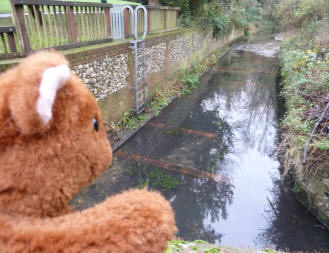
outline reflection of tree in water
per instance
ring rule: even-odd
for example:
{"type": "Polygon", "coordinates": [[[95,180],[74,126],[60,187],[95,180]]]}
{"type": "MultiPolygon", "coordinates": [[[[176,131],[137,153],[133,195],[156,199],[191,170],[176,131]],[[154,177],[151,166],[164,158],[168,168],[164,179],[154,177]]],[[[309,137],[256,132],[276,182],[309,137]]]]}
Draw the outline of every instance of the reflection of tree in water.
{"type": "Polygon", "coordinates": [[[181,187],[176,192],[177,199],[172,204],[176,212],[176,221],[180,230],[178,235],[184,239],[189,240],[201,239],[216,243],[214,242],[220,243],[222,235],[214,230],[209,226],[205,225],[205,221],[209,216],[212,222],[227,218],[227,205],[232,204],[233,192],[233,186],[229,182],[219,183],[206,179],[198,179],[187,177],[185,177],[181,187]]]}
{"type": "Polygon", "coordinates": [[[273,140],[268,140],[269,136],[269,131],[273,128],[275,117],[276,94],[276,86],[271,77],[262,74],[260,75],[252,75],[248,76],[248,81],[252,84],[247,86],[247,93],[250,98],[247,107],[250,114],[246,126],[249,138],[249,142],[259,143],[259,150],[266,153],[267,151],[271,152],[273,150],[266,150],[270,147],[273,147],[273,140]]]}
{"type": "Polygon", "coordinates": [[[221,84],[218,90],[209,98],[202,100],[203,111],[208,112],[212,111],[217,113],[217,118],[228,122],[237,138],[244,143],[244,146],[248,148],[257,146],[260,151],[267,153],[273,152],[273,138],[275,129],[273,128],[275,118],[276,92],[276,86],[273,80],[273,76],[260,73],[246,73],[239,74],[233,73],[219,74],[215,82],[221,84]],[[244,85],[229,83],[236,81],[238,75],[238,80],[243,79],[244,85]]]}
{"type": "Polygon", "coordinates": [[[312,252],[316,250],[320,253],[329,252],[329,232],[299,203],[297,201],[293,193],[288,189],[292,186],[285,188],[279,177],[273,177],[274,187],[272,190],[272,207],[270,204],[265,211],[266,218],[268,219],[268,228],[260,233],[258,236],[257,241],[264,245],[272,245],[280,250],[295,251],[300,250],[312,252]]]}

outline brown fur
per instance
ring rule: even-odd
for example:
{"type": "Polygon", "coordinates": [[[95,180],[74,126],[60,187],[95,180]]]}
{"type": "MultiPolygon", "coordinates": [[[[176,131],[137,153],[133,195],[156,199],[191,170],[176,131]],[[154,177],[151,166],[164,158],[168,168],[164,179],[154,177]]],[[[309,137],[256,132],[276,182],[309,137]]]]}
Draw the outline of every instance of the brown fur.
{"type": "Polygon", "coordinates": [[[68,63],[62,55],[54,52],[41,52],[28,57],[22,63],[0,76],[0,252],[151,252],[158,253],[166,249],[168,240],[172,238],[175,228],[173,212],[168,202],[157,193],[144,191],[131,191],[109,198],[105,202],[84,211],[73,213],[68,204],[73,194],[78,192],[95,178],[111,164],[112,154],[101,120],[101,116],[96,101],[87,88],[76,75],[71,74],[64,86],[58,91],[52,111],[54,116],[45,126],[36,110],[36,104],[39,94],[39,86],[44,69],[68,63]],[[99,121],[99,131],[95,131],[92,124],[93,117],[99,121]]]}

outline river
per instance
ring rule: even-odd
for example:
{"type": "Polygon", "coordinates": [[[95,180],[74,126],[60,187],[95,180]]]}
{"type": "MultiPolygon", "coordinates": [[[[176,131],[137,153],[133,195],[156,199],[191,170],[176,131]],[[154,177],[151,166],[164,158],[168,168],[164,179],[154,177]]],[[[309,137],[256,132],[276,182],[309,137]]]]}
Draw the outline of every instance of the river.
{"type": "Polygon", "coordinates": [[[283,102],[278,99],[279,62],[275,54],[279,46],[274,41],[260,37],[251,42],[235,46],[208,71],[201,76],[199,87],[189,94],[175,100],[159,116],[150,122],[116,152],[113,164],[96,182],[76,196],[72,203],[78,209],[82,209],[104,200],[107,196],[132,187],[147,187],[161,191],[171,203],[176,213],[176,220],[179,231],[177,236],[185,240],[201,239],[217,244],[229,246],[244,246],[258,248],[269,248],[293,251],[297,250],[329,252],[329,232],[297,201],[289,186],[282,183],[280,176],[281,169],[276,152],[279,137],[278,126],[284,112],[283,102]]]}

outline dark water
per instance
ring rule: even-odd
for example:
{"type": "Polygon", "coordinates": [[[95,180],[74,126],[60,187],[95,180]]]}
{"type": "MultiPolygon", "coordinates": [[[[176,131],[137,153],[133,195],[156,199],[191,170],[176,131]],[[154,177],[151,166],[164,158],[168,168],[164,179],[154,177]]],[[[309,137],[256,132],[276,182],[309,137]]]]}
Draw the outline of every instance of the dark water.
{"type": "Polygon", "coordinates": [[[160,116],[147,125],[123,146],[117,154],[111,167],[95,183],[81,192],[72,202],[77,209],[82,209],[104,200],[108,196],[129,188],[147,186],[161,191],[171,203],[175,211],[177,225],[179,229],[178,236],[186,240],[200,239],[219,244],[231,246],[271,247],[277,249],[300,250],[318,250],[329,253],[329,234],[305,208],[296,201],[292,193],[281,184],[279,171],[280,167],[276,154],[278,135],[277,127],[282,113],[282,107],[277,99],[278,93],[277,80],[279,68],[277,59],[263,56],[243,50],[232,50],[210,70],[201,77],[199,88],[169,105],[160,116]],[[133,154],[135,158],[123,158],[122,153],[133,154]],[[174,169],[169,171],[162,167],[174,169]]]}

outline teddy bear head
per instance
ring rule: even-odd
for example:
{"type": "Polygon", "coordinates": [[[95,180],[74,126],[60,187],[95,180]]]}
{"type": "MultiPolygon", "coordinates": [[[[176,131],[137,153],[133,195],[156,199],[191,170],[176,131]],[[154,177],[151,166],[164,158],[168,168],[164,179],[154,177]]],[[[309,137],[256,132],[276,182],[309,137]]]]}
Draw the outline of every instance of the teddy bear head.
{"type": "Polygon", "coordinates": [[[15,67],[9,70],[0,76],[0,212],[16,213],[22,215],[45,217],[53,217],[71,211],[68,203],[73,194],[77,193],[82,187],[89,183],[110,165],[112,160],[112,152],[102,122],[100,112],[95,99],[81,79],[70,71],[68,61],[61,54],[53,52],[39,52],[28,57],[15,67]]]}

